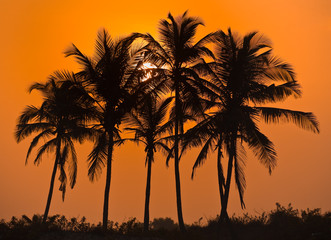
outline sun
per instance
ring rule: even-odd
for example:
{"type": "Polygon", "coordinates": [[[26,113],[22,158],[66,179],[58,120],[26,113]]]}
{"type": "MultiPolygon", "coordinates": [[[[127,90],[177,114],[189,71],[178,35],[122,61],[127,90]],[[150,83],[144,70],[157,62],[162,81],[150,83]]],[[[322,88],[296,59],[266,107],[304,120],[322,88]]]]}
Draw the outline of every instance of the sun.
{"type": "Polygon", "coordinates": [[[148,62],[144,62],[146,63],[143,63],[142,69],[145,69],[146,71],[145,75],[144,76],[141,80],[141,81],[145,81],[152,77],[151,72],[149,72],[147,71],[153,69],[157,68],[156,66],[148,62]]]}
{"type": "Polygon", "coordinates": [[[156,66],[155,65],[148,62],[144,62],[146,63],[143,63],[143,68],[145,69],[156,68],[156,66]]]}

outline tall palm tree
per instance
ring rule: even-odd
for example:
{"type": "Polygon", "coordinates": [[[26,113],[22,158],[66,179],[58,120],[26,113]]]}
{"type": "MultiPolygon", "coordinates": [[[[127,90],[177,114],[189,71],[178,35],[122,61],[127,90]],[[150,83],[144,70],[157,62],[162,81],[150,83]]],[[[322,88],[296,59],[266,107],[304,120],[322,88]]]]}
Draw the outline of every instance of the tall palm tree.
{"type": "Polygon", "coordinates": [[[196,167],[201,166],[212,148],[217,149],[217,162],[219,189],[221,202],[221,211],[220,222],[227,218],[227,210],[231,178],[234,166],[234,175],[242,207],[245,207],[243,196],[246,185],[244,170],[245,153],[243,143],[247,144],[254,152],[264,166],[268,167],[270,174],[276,165],[276,153],[273,143],[259,130],[257,123],[263,119],[266,123],[283,121],[292,122],[303,129],[313,131],[315,134],[319,132],[318,123],[313,113],[270,107],[259,106],[266,103],[274,103],[285,100],[288,96],[301,97],[300,87],[295,78],[294,72],[291,66],[273,55],[269,40],[255,32],[249,33],[242,38],[238,35],[232,34],[230,28],[226,34],[222,31],[217,33],[216,49],[215,51],[216,61],[208,66],[204,72],[210,76],[210,82],[209,86],[215,94],[212,99],[215,103],[208,116],[186,134],[185,147],[203,145],[202,149],[193,167],[192,178],[196,167]],[[221,162],[223,150],[227,153],[228,158],[226,179],[221,162]]]}
{"type": "Polygon", "coordinates": [[[54,181],[58,169],[60,172],[59,180],[61,184],[59,190],[62,191],[62,198],[64,201],[67,182],[67,174],[65,169],[68,169],[69,175],[70,187],[73,188],[76,182],[77,170],[77,157],[73,141],[77,140],[81,143],[85,137],[93,137],[92,131],[86,128],[85,124],[94,114],[94,108],[90,106],[87,102],[82,102],[80,98],[75,94],[75,90],[69,87],[69,85],[63,83],[62,80],[71,81],[75,81],[75,77],[73,73],[65,72],[56,72],[45,84],[41,83],[36,83],[31,86],[29,91],[38,90],[42,93],[44,100],[40,107],[31,106],[27,106],[19,117],[15,133],[16,141],[19,142],[34,133],[38,133],[33,139],[28,150],[26,158],[26,164],[32,150],[39,144],[42,139],[46,142],[38,149],[34,164],[39,165],[42,160],[42,156],[47,152],[55,151],[55,159],[51,178],[49,191],[45,210],[42,222],[46,222],[51,202],[53,191],[54,181]]]}
{"type": "Polygon", "coordinates": [[[81,65],[82,69],[77,75],[83,77],[82,85],[86,91],[86,96],[94,101],[99,108],[101,115],[94,128],[99,132],[98,136],[95,142],[94,147],[88,158],[89,164],[89,169],[88,174],[91,181],[97,179],[101,173],[103,165],[107,167],[103,212],[103,229],[107,230],[109,200],[109,196],[111,179],[112,155],[115,143],[120,139],[120,132],[119,127],[126,113],[129,112],[148,85],[148,81],[141,83],[137,76],[141,65],[138,58],[135,53],[139,52],[139,48],[131,48],[135,37],[127,37],[114,40],[106,30],[101,30],[98,35],[96,42],[96,53],[92,58],[85,55],[74,45],[66,51],[66,56],[74,56],[79,64],[81,65]]]}
{"type": "Polygon", "coordinates": [[[147,166],[147,176],[145,198],[144,223],[144,231],[148,231],[149,225],[149,206],[150,200],[151,178],[151,174],[152,164],[154,161],[154,152],[158,149],[162,150],[166,153],[170,153],[170,150],[166,144],[165,145],[161,136],[167,131],[169,130],[169,122],[165,123],[168,108],[171,103],[172,99],[171,97],[165,99],[158,102],[156,97],[151,95],[146,96],[143,102],[135,110],[131,112],[129,117],[127,121],[129,127],[124,128],[129,131],[134,132],[134,138],[128,139],[137,143],[142,143],[145,145],[146,159],[145,163],[147,166]]]}
{"type": "Polygon", "coordinates": [[[174,143],[173,147],[176,190],[177,210],[179,226],[182,231],[185,231],[184,221],[183,221],[181,197],[179,166],[179,146],[180,136],[183,132],[184,115],[189,112],[193,116],[204,110],[204,105],[201,99],[201,95],[204,84],[194,69],[196,63],[202,61],[202,57],[213,57],[212,52],[204,45],[211,40],[212,33],[206,36],[194,44],[194,39],[198,26],[203,24],[201,20],[197,18],[189,17],[186,12],[181,16],[174,18],[169,12],[168,19],[160,20],[159,30],[160,42],[156,41],[150,34],[136,34],[141,37],[148,43],[145,49],[145,61],[149,62],[158,67],[157,72],[162,76],[166,86],[174,93],[175,102],[173,111],[174,119],[174,143]]]}

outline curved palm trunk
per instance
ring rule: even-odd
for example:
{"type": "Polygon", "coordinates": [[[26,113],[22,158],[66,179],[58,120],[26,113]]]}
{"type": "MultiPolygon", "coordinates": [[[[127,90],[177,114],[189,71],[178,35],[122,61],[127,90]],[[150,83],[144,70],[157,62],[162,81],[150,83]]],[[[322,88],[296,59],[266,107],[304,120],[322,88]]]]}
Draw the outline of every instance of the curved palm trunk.
{"type": "Polygon", "coordinates": [[[113,143],[113,131],[111,130],[109,131],[108,132],[109,140],[108,151],[107,166],[106,181],[104,197],[103,216],[103,229],[107,231],[108,215],[109,201],[109,197],[111,178],[111,171],[112,163],[113,143]]]}
{"type": "Polygon", "coordinates": [[[229,159],[227,177],[227,179],[225,187],[224,195],[222,203],[222,207],[221,211],[220,220],[222,223],[225,219],[226,221],[228,216],[227,214],[228,198],[229,198],[230,182],[232,181],[230,181],[232,173],[233,161],[233,156],[230,156],[229,159]]]}
{"type": "Polygon", "coordinates": [[[228,218],[227,210],[229,195],[230,185],[231,181],[233,164],[234,157],[236,150],[236,138],[235,136],[231,143],[231,148],[229,154],[229,159],[227,172],[227,176],[224,193],[222,204],[222,206],[220,218],[220,222],[222,222],[229,219],[228,218]]]}
{"type": "Polygon", "coordinates": [[[229,160],[228,165],[227,176],[224,193],[222,202],[221,211],[219,222],[220,226],[225,222],[228,229],[231,235],[231,238],[235,240],[238,239],[237,233],[235,232],[232,224],[230,220],[228,215],[227,210],[229,195],[230,186],[232,174],[233,164],[235,158],[236,150],[236,134],[234,138],[232,141],[231,147],[229,155],[229,160]]]}
{"type": "Polygon", "coordinates": [[[52,173],[51,178],[50,186],[47,201],[45,211],[43,217],[43,223],[47,223],[46,222],[48,215],[50,207],[52,197],[53,193],[54,183],[55,178],[57,169],[57,165],[59,161],[60,153],[61,142],[59,141],[58,140],[58,145],[56,151],[56,158],[54,164],[52,173]]]}
{"type": "Polygon", "coordinates": [[[154,154],[153,149],[151,150],[149,150],[148,157],[147,162],[148,160],[147,178],[146,187],[145,198],[145,202],[144,219],[144,230],[145,232],[149,230],[149,209],[150,197],[151,179],[151,169],[154,156],[154,154]]]}
{"type": "MultiPolygon", "coordinates": [[[[217,146],[218,150],[217,157],[217,163],[218,181],[219,190],[221,207],[222,210],[222,205],[224,196],[224,192],[223,188],[224,184],[224,177],[223,170],[221,162],[222,154],[222,143],[221,139],[220,139],[217,146]]],[[[215,239],[221,239],[220,234],[220,228],[217,228],[217,238],[215,239]]],[[[219,218],[219,223],[221,223],[221,218],[219,218]]]]}
{"type": "Polygon", "coordinates": [[[175,118],[175,138],[174,147],[175,157],[174,161],[175,175],[176,193],[177,209],[178,220],[180,231],[185,232],[185,227],[183,219],[182,209],[181,196],[180,182],[179,165],[179,135],[178,137],[179,129],[179,100],[179,85],[176,81],[175,85],[176,83],[175,90],[176,88],[175,95],[175,110],[176,114],[175,118]]]}
{"type": "MultiPolygon", "coordinates": [[[[236,137],[234,137],[231,142],[231,144],[229,152],[229,159],[227,172],[227,176],[223,194],[221,202],[221,212],[219,220],[220,227],[222,227],[224,222],[225,223],[226,223],[227,228],[231,235],[232,240],[233,239],[238,239],[236,232],[234,230],[227,213],[227,210],[229,195],[230,186],[232,174],[233,164],[234,158],[236,151],[236,137]]],[[[220,232],[217,233],[220,234],[220,232]]]]}

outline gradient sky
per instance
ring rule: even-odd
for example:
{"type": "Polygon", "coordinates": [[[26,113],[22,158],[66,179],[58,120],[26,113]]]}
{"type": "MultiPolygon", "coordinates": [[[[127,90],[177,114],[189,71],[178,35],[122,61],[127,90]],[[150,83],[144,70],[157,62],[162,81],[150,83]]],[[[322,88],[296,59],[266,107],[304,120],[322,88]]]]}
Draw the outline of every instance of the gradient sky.
{"type": "MultiPolygon", "coordinates": [[[[157,37],[158,20],[166,17],[169,11],[175,15],[181,14],[188,9],[190,15],[201,17],[205,24],[198,32],[199,37],[219,29],[225,30],[229,27],[241,34],[257,30],[272,40],[275,54],[293,65],[299,82],[302,86],[303,94],[302,99],[289,99],[278,106],[297,110],[314,112],[320,123],[321,132],[318,136],[300,129],[290,124],[260,126],[264,132],[274,142],[278,155],[278,166],[270,177],[268,172],[249,151],[246,169],[247,188],[245,195],[247,210],[240,210],[239,198],[234,185],[231,189],[229,208],[229,215],[246,213],[257,214],[274,209],[276,201],[286,205],[291,202],[297,209],[320,208],[324,211],[331,211],[331,124],[330,98],[331,78],[331,1],[327,0],[235,0],[205,0],[200,2],[171,0],[165,1],[107,1],[59,0],[55,1],[35,0],[0,0],[0,28],[1,32],[0,45],[0,78],[2,90],[0,96],[0,218],[8,219],[12,216],[42,214],[46,203],[53,161],[52,156],[44,158],[39,167],[34,166],[31,160],[27,166],[24,165],[25,157],[31,137],[17,145],[14,139],[14,131],[17,117],[26,105],[39,105],[41,101],[38,93],[27,94],[27,89],[32,82],[46,80],[48,75],[58,69],[75,69],[74,59],[64,59],[63,51],[74,42],[82,51],[92,55],[97,31],[102,27],[107,28],[113,37],[126,35],[132,32],[148,32],[157,37]]],[[[122,222],[134,216],[143,221],[143,215],[146,173],[143,149],[129,144],[115,150],[110,197],[109,219],[122,222]]],[[[180,166],[181,171],[183,212],[185,222],[192,223],[202,217],[206,220],[214,217],[219,213],[220,207],[217,183],[215,155],[211,155],[204,166],[197,171],[196,178],[192,181],[190,177],[192,166],[198,150],[193,150],[182,159],[180,166]]],[[[58,213],[71,217],[87,217],[88,221],[94,222],[101,221],[105,178],[105,170],[100,180],[93,184],[88,181],[86,157],[92,146],[88,144],[76,147],[79,154],[79,172],[76,186],[73,190],[68,189],[65,202],[61,202],[61,194],[58,190],[59,183],[57,179],[49,215],[58,213]]],[[[165,168],[165,158],[159,154],[152,169],[152,182],[150,211],[151,217],[170,217],[176,220],[175,189],[172,161],[169,168],[165,168]]]]}

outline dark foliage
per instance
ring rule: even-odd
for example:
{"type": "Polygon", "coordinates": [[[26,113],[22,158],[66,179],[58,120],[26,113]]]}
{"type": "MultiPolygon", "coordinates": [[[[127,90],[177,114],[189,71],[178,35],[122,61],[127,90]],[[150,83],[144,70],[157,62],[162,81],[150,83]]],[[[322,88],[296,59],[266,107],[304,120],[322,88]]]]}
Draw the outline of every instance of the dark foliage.
{"type": "MultiPolygon", "coordinates": [[[[48,218],[46,224],[42,224],[42,215],[34,215],[31,219],[24,214],[20,219],[14,217],[8,222],[0,220],[0,240],[15,239],[22,239],[26,240],[35,239],[55,240],[59,239],[63,240],[70,239],[93,239],[97,240],[106,239],[147,239],[151,240],[164,239],[174,240],[179,239],[201,240],[206,239],[232,239],[227,227],[223,227],[219,228],[218,218],[210,220],[205,224],[201,224],[200,220],[194,224],[186,226],[187,230],[186,234],[180,233],[178,226],[171,218],[156,218],[150,223],[151,229],[149,232],[143,232],[143,223],[139,222],[134,217],[120,224],[116,222],[108,221],[108,229],[105,233],[100,222],[98,225],[88,223],[84,216],[80,219],[74,218],[68,219],[64,216],[59,215],[55,215],[48,218]]],[[[253,216],[246,214],[240,217],[232,216],[231,221],[232,227],[239,239],[246,240],[257,240],[261,239],[278,240],[291,240],[295,239],[306,240],[318,240],[331,239],[331,212],[322,213],[320,209],[308,209],[299,211],[290,204],[286,207],[277,203],[276,208],[268,213],[264,212],[257,216],[253,216]]]]}

